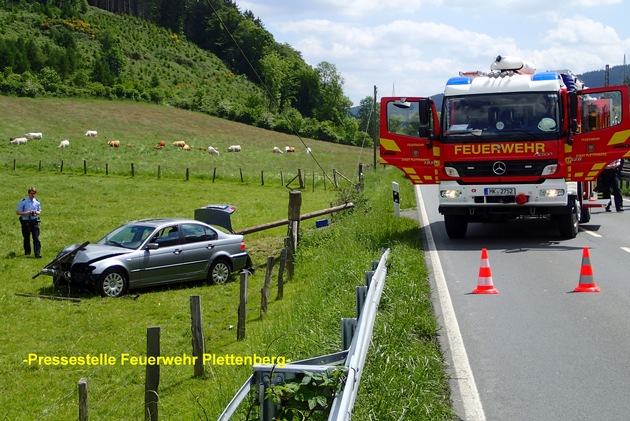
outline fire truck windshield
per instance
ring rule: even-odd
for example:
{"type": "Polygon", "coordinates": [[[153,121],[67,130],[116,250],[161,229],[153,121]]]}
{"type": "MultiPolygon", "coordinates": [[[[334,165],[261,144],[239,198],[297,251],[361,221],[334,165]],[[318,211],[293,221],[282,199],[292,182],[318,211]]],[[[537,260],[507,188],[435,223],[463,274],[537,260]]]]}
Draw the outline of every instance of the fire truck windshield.
{"type": "Polygon", "coordinates": [[[560,125],[559,102],[558,94],[553,92],[529,92],[507,93],[500,93],[457,96],[444,98],[443,115],[443,141],[447,143],[455,143],[481,141],[490,139],[501,140],[534,140],[557,139],[560,125]]]}

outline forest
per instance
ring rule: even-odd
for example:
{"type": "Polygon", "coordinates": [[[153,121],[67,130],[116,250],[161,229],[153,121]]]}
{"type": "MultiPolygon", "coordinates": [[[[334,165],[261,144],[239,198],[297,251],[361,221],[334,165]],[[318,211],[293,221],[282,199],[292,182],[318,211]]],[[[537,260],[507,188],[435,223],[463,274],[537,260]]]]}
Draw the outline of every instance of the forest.
{"type": "Polygon", "coordinates": [[[261,21],[249,11],[243,11],[231,0],[0,0],[0,94],[22,96],[88,97],[142,101],[175,106],[286,133],[338,143],[371,146],[374,130],[373,99],[367,96],[361,103],[357,117],[348,114],[352,103],[343,93],[343,79],[333,63],[322,62],[313,67],[306,63],[299,52],[287,44],[277,43],[261,21]]]}

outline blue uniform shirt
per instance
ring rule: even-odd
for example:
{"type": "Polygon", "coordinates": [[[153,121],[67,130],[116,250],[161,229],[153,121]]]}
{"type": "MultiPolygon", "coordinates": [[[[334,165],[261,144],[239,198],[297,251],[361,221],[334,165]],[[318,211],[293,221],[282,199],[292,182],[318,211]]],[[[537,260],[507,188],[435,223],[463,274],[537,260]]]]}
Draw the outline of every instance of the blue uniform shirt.
{"type": "Polygon", "coordinates": [[[39,201],[35,198],[28,198],[28,197],[21,200],[18,205],[16,210],[19,212],[28,212],[30,213],[25,215],[20,215],[20,219],[27,220],[31,219],[36,220],[38,217],[38,215],[33,215],[29,212],[35,211],[41,211],[41,205],[39,201]]]}

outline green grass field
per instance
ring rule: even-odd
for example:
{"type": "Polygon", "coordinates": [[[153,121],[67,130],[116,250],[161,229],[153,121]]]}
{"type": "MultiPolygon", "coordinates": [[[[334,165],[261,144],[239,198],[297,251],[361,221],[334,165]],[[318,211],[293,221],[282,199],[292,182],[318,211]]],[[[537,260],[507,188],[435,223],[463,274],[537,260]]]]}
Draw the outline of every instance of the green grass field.
{"type": "MultiPolygon", "coordinates": [[[[0,104],[11,104],[11,118],[4,120],[0,130],[7,141],[0,149],[0,197],[5,205],[0,224],[4,237],[0,261],[3,281],[0,285],[0,322],[4,328],[0,351],[0,418],[9,420],[76,420],[78,412],[77,381],[88,377],[90,418],[108,420],[143,420],[145,366],[128,361],[123,365],[123,356],[140,357],[146,354],[146,329],[154,325],[161,328],[161,353],[166,356],[191,355],[189,296],[200,295],[207,354],[280,356],[294,361],[340,350],[340,318],[354,316],[355,286],[361,285],[372,260],[378,259],[383,246],[392,249],[389,275],[355,412],[356,419],[408,419],[409,414],[419,414],[420,419],[452,419],[447,384],[437,340],[438,327],[433,315],[417,222],[392,216],[390,181],[400,182],[402,208],[414,207],[412,187],[395,168],[381,168],[367,174],[365,192],[357,193],[348,184],[338,191],[318,185],[302,190],[302,214],[327,207],[341,199],[356,202],[355,210],[336,214],[330,227],[315,230],[313,220],[302,222],[295,277],[285,287],[284,300],[275,301],[275,266],[268,313],[260,320],[260,297],[267,256],[279,256],[286,226],[245,236],[248,248],[260,270],[249,278],[246,340],[236,341],[239,282],[213,286],[195,283],[135,291],[121,299],[103,299],[83,290],[71,293],[80,303],[25,297],[17,294],[55,295],[49,276],[32,277],[66,244],[96,240],[117,224],[136,218],[159,216],[193,216],[194,209],[213,202],[237,205],[232,224],[237,229],[286,218],[289,189],[278,184],[230,176],[213,183],[208,177],[191,177],[187,182],[178,170],[158,178],[150,171],[140,171],[133,177],[123,171],[109,172],[70,170],[61,172],[48,162],[113,162],[138,162],[149,167],[168,164],[179,168],[196,163],[201,167],[214,157],[225,161],[211,162],[227,172],[236,160],[245,167],[272,172],[293,167],[292,158],[307,159],[308,155],[272,155],[271,145],[296,144],[296,139],[200,115],[145,105],[0,98],[0,104]],[[36,185],[43,208],[42,225],[43,260],[23,256],[19,226],[14,210],[29,185],[36,185]],[[153,150],[159,131],[170,141],[202,132],[205,138],[246,145],[241,155],[211,157],[201,151],[153,150]],[[28,363],[29,358],[87,356],[114,356],[116,364],[90,364],[47,365],[44,360],[28,363]],[[104,133],[119,129],[113,137],[134,145],[128,149],[107,149],[105,133],[97,140],[80,138],[88,128],[104,133]],[[30,131],[44,131],[44,139],[24,146],[7,145],[9,138],[30,131]],[[61,126],[78,137],[67,150],[57,149],[61,126]],[[156,127],[153,137],[141,135],[149,127],[156,127]],[[42,167],[18,164],[42,160],[42,167]],[[84,115],[94,109],[95,116],[84,115]]],[[[160,419],[216,419],[251,372],[251,367],[206,364],[205,378],[194,378],[191,365],[162,366],[159,393],[160,419]]],[[[322,142],[308,141],[323,167],[351,173],[366,151],[322,142]]]]}

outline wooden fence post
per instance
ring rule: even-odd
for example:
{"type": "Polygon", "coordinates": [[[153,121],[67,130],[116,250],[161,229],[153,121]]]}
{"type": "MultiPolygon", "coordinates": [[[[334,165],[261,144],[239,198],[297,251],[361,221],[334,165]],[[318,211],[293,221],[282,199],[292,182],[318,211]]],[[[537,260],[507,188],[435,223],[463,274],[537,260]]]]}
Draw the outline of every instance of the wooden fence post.
{"type": "Polygon", "coordinates": [[[200,297],[197,295],[190,297],[191,315],[191,321],[192,343],[193,350],[192,355],[196,357],[194,367],[194,377],[202,377],[204,374],[204,370],[203,357],[205,353],[205,345],[202,320],[200,297]]]}
{"type": "Polygon", "coordinates": [[[284,282],[283,277],[284,273],[284,269],[287,257],[287,251],[286,247],[282,249],[281,254],[278,275],[278,283],[277,300],[279,300],[283,298],[283,290],[284,282]]]}
{"type": "Polygon", "coordinates": [[[189,181],[189,168],[186,168],[186,181],[189,181]]]}
{"type": "Polygon", "coordinates": [[[60,167],[60,173],[64,172],[63,171],[64,162],[62,159],[60,167]]]}
{"type": "Polygon", "coordinates": [[[216,174],[216,168],[215,166],[213,172],[212,180],[213,184],[215,182],[216,174]]]}
{"type": "MultiPolygon", "coordinates": [[[[160,376],[160,366],[157,364],[151,364],[147,363],[146,368],[145,393],[145,421],[158,421],[158,405],[159,395],[158,391],[160,376]]],[[[160,354],[160,327],[149,327],[147,330],[147,358],[153,357],[157,358],[160,354]]]]}
{"type": "Polygon", "coordinates": [[[336,189],[340,188],[339,187],[337,179],[337,170],[333,168],[333,182],[336,189]]]}
{"type": "Polygon", "coordinates": [[[87,384],[88,378],[81,378],[78,383],[79,407],[79,421],[88,421],[88,388],[87,384]]]}
{"type": "Polygon", "coordinates": [[[239,168],[240,172],[240,178],[242,184],[244,182],[243,177],[243,175],[242,168],[239,168]]]}
{"type": "Polygon", "coordinates": [[[109,173],[108,168],[108,163],[104,164],[106,165],[105,167],[106,171],[105,173],[107,177],[108,175],[108,171],[109,173]]]}
{"type": "Polygon", "coordinates": [[[246,308],[247,302],[248,276],[248,271],[244,270],[240,272],[240,300],[238,310],[237,340],[243,340],[245,337],[246,308]]]}
{"type": "Polygon", "coordinates": [[[264,186],[264,171],[261,170],[261,185],[264,186]]]}
{"type": "Polygon", "coordinates": [[[132,179],[135,175],[135,168],[134,163],[131,163],[131,173],[132,179]]]}
{"type": "Polygon", "coordinates": [[[42,168],[42,161],[40,160],[39,159],[38,170],[39,171],[41,172],[42,168]]]}
{"type": "Polygon", "coordinates": [[[299,185],[301,190],[304,190],[305,186],[305,182],[303,177],[302,174],[302,170],[300,169],[298,169],[298,173],[299,185]]]}
{"type": "Polygon", "coordinates": [[[158,165],[157,178],[160,179],[161,179],[161,165],[158,165]]]}
{"type": "Polygon", "coordinates": [[[272,273],[274,262],[274,256],[269,256],[267,260],[267,264],[266,275],[263,288],[261,290],[261,308],[260,315],[261,321],[267,311],[268,305],[268,293],[270,285],[272,273]]]}
{"type": "Polygon", "coordinates": [[[84,174],[87,174],[87,161],[85,160],[83,160],[84,174]]]}

